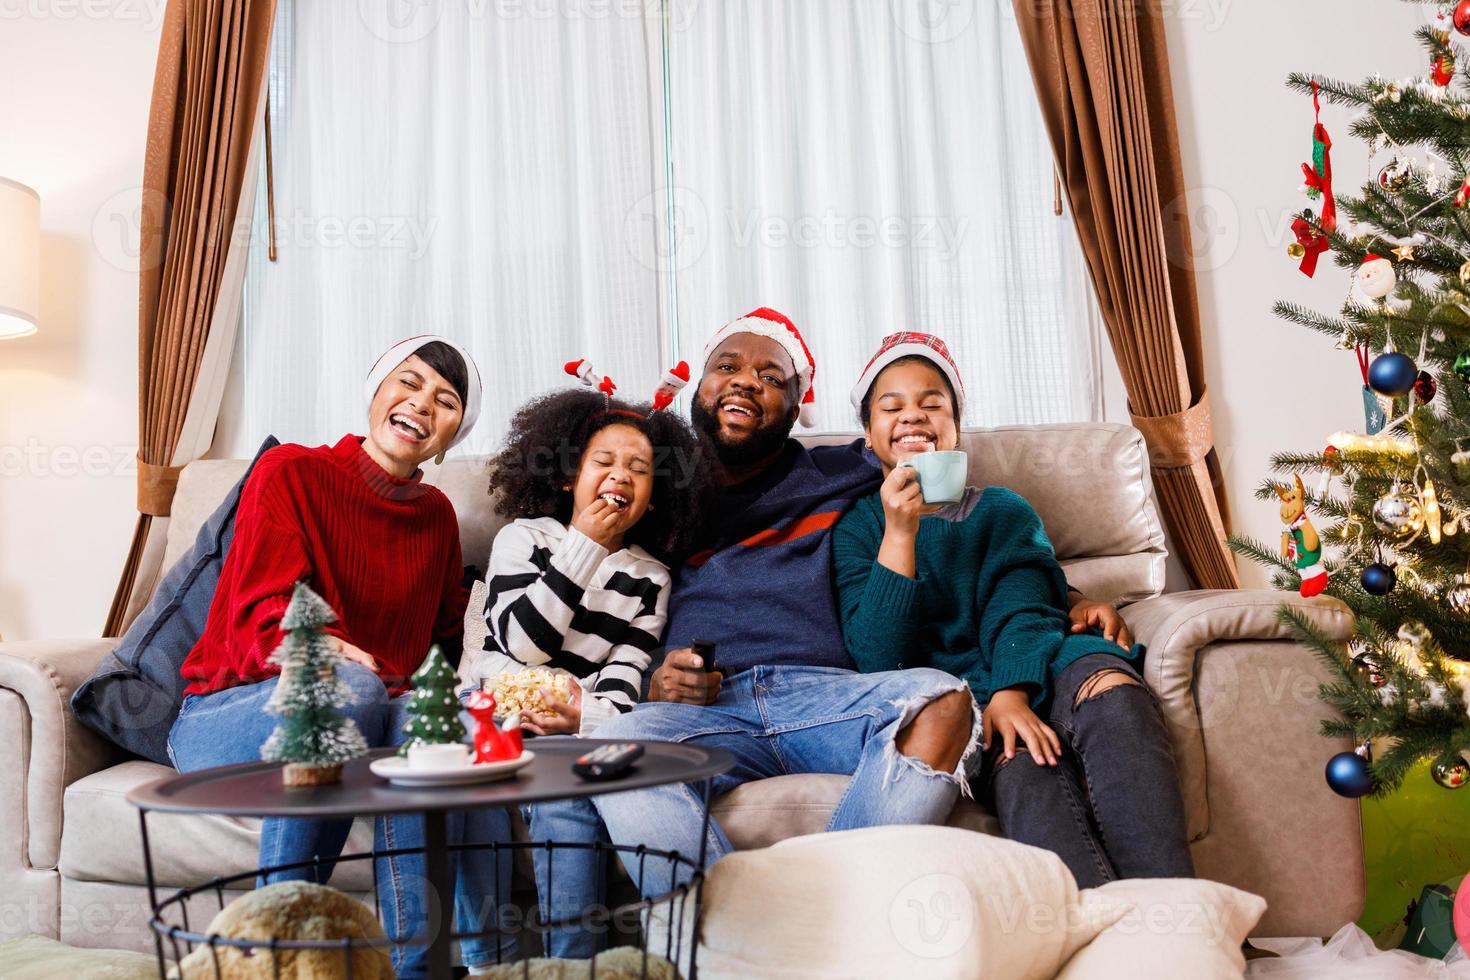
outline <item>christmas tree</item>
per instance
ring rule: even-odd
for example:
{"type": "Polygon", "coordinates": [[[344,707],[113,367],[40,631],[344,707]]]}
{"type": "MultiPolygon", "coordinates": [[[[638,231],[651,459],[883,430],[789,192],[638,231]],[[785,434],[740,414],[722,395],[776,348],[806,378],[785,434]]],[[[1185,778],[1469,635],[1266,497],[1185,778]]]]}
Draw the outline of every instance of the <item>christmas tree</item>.
{"type": "Polygon", "coordinates": [[[1323,723],[1323,735],[1350,738],[1364,747],[1331,760],[1328,783],[1344,796],[1381,795],[1397,788],[1415,763],[1430,759],[1435,782],[1450,789],[1470,780],[1470,515],[1470,234],[1470,83],[1456,71],[1463,37],[1470,36],[1470,0],[1453,4],[1425,3],[1428,24],[1416,33],[1424,49],[1425,75],[1395,82],[1377,76],[1356,84],[1293,73],[1287,85],[1303,95],[1355,110],[1350,132],[1367,143],[1376,171],[1357,196],[1334,197],[1330,137],[1320,119],[1313,129],[1312,161],[1303,165],[1310,204],[1296,217],[1290,253],[1310,277],[1322,252],[1332,251],[1338,266],[1353,270],[1348,297],[1336,315],[1279,302],[1277,316],[1320,332],[1357,355],[1364,381],[1364,428],[1327,435],[1320,450],[1280,453],[1271,464],[1288,482],[1267,481],[1257,492],[1262,499],[1280,498],[1285,529],[1281,551],[1245,537],[1231,539],[1234,550],[1273,568],[1276,587],[1325,592],[1347,603],[1356,615],[1356,633],[1347,650],[1327,640],[1287,606],[1280,613],[1286,623],[1335,673],[1319,693],[1342,717],[1323,723]],[[1314,473],[1306,485],[1293,475],[1314,473]]]}
{"type": "Polygon", "coordinates": [[[261,749],[262,760],[288,762],[283,778],[292,786],[331,782],[340,777],[340,764],[365,753],[368,747],[355,722],[338,709],[352,701],[352,691],[336,674],[336,665],[342,661],[333,638],[322,628],[336,618],[332,610],[304,581],[297,584],[280,625],[288,634],[268,661],[280,667],[280,678],[266,709],[282,718],[261,749]]]}
{"type": "Polygon", "coordinates": [[[399,752],[405,755],[410,747],[417,744],[442,744],[463,742],[467,734],[459,716],[460,704],[454,694],[458,676],[444,659],[438,647],[434,645],[423,663],[412,677],[414,688],[408,707],[409,715],[403,731],[408,737],[399,752]]]}

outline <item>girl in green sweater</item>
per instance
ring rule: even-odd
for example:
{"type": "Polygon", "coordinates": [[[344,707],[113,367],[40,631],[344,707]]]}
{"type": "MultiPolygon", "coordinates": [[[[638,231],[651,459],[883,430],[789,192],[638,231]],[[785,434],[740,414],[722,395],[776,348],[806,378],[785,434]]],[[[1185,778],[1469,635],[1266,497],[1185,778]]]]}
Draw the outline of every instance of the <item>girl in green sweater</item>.
{"type": "Polygon", "coordinates": [[[860,670],[867,672],[922,666],[941,669],[967,681],[982,708],[985,759],[974,785],[978,798],[994,810],[1007,837],[1057,852],[1083,888],[1123,877],[1193,877],[1183,805],[1167,735],[1156,704],[1138,674],[1144,648],[1129,645],[1112,609],[1100,603],[1069,617],[1069,588],[1038,516],[1024,499],[1004,487],[968,487],[958,504],[924,506],[915,471],[897,464],[916,453],[957,449],[964,388],[944,343],[931,335],[911,332],[888,336],[852,392],[870,446],[886,476],[878,492],[859,501],[834,529],[834,565],[845,643],[860,670]]]}

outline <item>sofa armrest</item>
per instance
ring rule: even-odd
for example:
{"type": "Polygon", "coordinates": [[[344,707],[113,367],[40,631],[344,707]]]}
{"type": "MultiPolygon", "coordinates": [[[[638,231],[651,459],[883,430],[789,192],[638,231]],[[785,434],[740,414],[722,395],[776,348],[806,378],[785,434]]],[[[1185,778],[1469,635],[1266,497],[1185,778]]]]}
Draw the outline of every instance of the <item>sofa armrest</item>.
{"type": "MultiPolygon", "coordinates": [[[[1214,696],[1228,696],[1234,692],[1196,691],[1196,655],[1206,645],[1217,642],[1295,639],[1276,616],[1283,604],[1302,612],[1330,639],[1345,642],[1353,635],[1354,617],[1346,605],[1326,595],[1307,599],[1295,593],[1269,590],[1201,590],[1166,594],[1128,606],[1121,612],[1137,640],[1149,647],[1143,669],[1144,679],[1158,700],[1170,734],[1188,817],[1191,839],[1198,840],[1208,831],[1205,746],[1201,728],[1199,701],[1214,696]]],[[[1291,647],[1302,656],[1311,656],[1302,646],[1291,647]]]]}
{"type": "MultiPolygon", "coordinates": [[[[56,868],[60,850],[63,794],[69,784],[89,774],[111,766],[124,757],[120,749],[76,721],[68,703],[73,692],[92,672],[116,641],[109,639],[0,642],[0,711],[13,717],[5,718],[5,731],[19,733],[19,739],[7,742],[6,757],[0,768],[0,812],[23,819],[23,826],[9,828],[18,835],[25,859],[33,869],[56,868]]],[[[8,847],[0,860],[8,860],[15,851],[8,847]]]]}

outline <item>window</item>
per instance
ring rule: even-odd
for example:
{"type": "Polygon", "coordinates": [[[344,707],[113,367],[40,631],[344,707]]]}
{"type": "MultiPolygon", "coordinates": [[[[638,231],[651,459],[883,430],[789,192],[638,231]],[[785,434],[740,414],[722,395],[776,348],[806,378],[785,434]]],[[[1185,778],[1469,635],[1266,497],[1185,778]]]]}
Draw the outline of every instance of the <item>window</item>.
{"type": "Polygon", "coordinates": [[[986,425],[1100,418],[1099,327],[1070,218],[1055,216],[1051,155],[1008,4],[950,4],[939,23],[911,16],[924,3],[808,0],[529,0],[515,4],[414,4],[406,22],[363,15],[371,5],[283,2],[279,3],[271,86],[276,262],[269,261],[261,192],[226,451],[244,453],[268,432],[311,444],[363,425],[361,381],[370,360],[393,341],[416,332],[448,333],[475,351],[487,385],[484,421],[466,444],[468,452],[493,451],[511,411],[529,396],[567,382],[561,363],[586,356],[631,398],[648,398],[664,369],[681,358],[696,364],[711,330],[761,304],[791,315],[817,355],[820,430],[855,428],[847,390],[883,335],[899,328],[931,330],[948,340],[967,378],[966,424],[986,425]]]}

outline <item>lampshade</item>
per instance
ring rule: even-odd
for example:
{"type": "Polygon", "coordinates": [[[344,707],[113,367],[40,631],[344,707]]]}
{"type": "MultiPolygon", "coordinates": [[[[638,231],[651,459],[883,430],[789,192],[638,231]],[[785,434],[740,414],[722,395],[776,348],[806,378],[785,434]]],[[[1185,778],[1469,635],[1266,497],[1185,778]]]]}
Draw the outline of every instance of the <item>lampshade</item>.
{"type": "Polygon", "coordinates": [[[40,209],[39,196],[34,190],[20,183],[0,177],[0,340],[36,333],[39,305],[40,209]]]}

